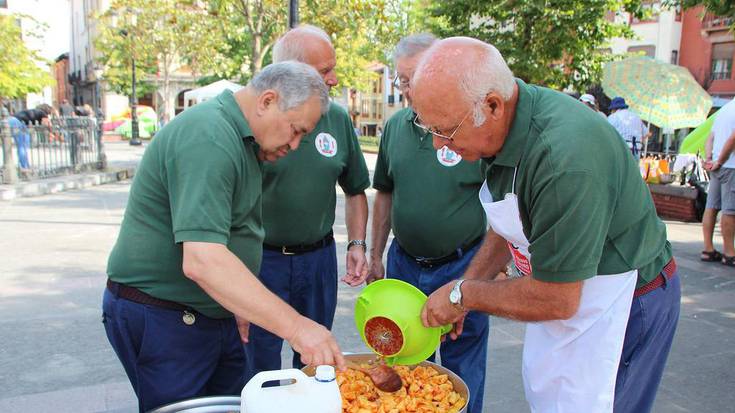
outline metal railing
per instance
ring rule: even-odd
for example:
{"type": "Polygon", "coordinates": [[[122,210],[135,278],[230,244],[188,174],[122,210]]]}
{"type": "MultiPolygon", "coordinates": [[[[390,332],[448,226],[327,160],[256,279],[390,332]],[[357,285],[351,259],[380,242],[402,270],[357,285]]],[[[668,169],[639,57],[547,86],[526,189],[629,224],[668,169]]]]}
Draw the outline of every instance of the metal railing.
{"type": "Polygon", "coordinates": [[[0,184],[13,184],[20,180],[28,180],[50,177],[95,169],[104,169],[105,159],[101,138],[101,120],[90,117],[62,117],[46,118],[43,122],[27,125],[17,119],[10,117],[6,109],[2,109],[0,115],[0,137],[2,141],[2,154],[0,166],[0,184]]]}

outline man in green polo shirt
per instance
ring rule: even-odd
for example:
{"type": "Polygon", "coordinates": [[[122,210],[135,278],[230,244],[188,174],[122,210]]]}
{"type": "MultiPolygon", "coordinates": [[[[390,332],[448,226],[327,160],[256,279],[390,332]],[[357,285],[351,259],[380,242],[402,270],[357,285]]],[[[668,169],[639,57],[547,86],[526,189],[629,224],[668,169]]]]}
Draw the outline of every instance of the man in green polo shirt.
{"type": "MultiPolygon", "coordinates": [[[[288,156],[275,162],[266,162],[263,166],[263,217],[265,232],[260,280],[272,291],[302,314],[326,327],[331,328],[336,308],[337,292],[337,267],[336,248],[332,231],[335,218],[336,194],[335,186],[339,184],[345,194],[345,222],[349,241],[346,262],[347,275],[342,280],[353,286],[361,285],[367,275],[365,251],[365,234],[367,219],[367,201],[364,190],[370,185],[368,171],[348,113],[337,104],[330,103],[327,113],[323,115],[312,132],[304,137],[299,147],[288,156]]],[[[335,52],[329,36],[317,27],[305,25],[288,31],[273,47],[274,62],[293,60],[308,64],[318,70],[328,88],[337,85],[335,52]]],[[[261,371],[280,369],[282,339],[257,325],[253,325],[246,346],[246,379],[261,371]]],[[[293,361],[294,368],[302,366],[296,349],[293,361]]]]}
{"type": "Polygon", "coordinates": [[[448,283],[432,294],[421,315],[426,325],[435,326],[460,320],[468,309],[528,322],[524,343],[523,374],[527,399],[533,412],[650,412],[677,325],[680,303],[680,284],[664,224],[658,219],[649,193],[632,158],[614,128],[574,99],[558,92],[524,83],[514,77],[497,49],[476,39],[452,38],[437,42],[426,54],[413,76],[412,98],[423,127],[434,135],[435,147],[446,145],[467,160],[483,159],[489,168],[480,196],[491,230],[461,281],[448,283]],[[511,258],[522,277],[505,280],[491,279],[511,258]]]}
{"type": "Polygon", "coordinates": [[[125,369],[138,398],[141,412],[183,399],[208,395],[239,394],[243,385],[244,354],[238,330],[239,320],[251,320],[285,339],[301,353],[304,363],[345,365],[340,350],[328,330],[298,313],[264,287],[255,276],[260,268],[263,231],[261,216],[261,170],[258,153],[278,156],[296,148],[301,138],[313,128],[328,105],[328,92],[317,72],[306,64],[287,62],[266,67],[238,93],[225,92],[213,99],[183,112],[159,132],[146,150],[135,177],[118,238],[109,258],[107,273],[109,277],[103,300],[103,320],[108,338],[125,369]]]}
{"type": "MultiPolygon", "coordinates": [[[[468,162],[445,146],[437,150],[433,147],[431,135],[415,125],[416,115],[411,107],[411,94],[410,81],[417,63],[422,55],[437,39],[431,34],[424,33],[406,37],[399,42],[393,54],[397,75],[395,82],[410,106],[399,111],[388,120],[381,140],[372,187],[377,190],[373,206],[372,235],[368,281],[385,277],[382,259],[388,236],[392,227],[394,236],[387,258],[387,277],[409,282],[428,295],[446,283],[461,276],[477,251],[485,233],[485,216],[477,195],[484,179],[481,161],[468,162]]],[[[468,413],[482,413],[489,326],[489,318],[485,313],[473,312],[466,317],[462,334],[441,344],[441,364],[459,375],[468,386],[471,395],[468,413]]]]}

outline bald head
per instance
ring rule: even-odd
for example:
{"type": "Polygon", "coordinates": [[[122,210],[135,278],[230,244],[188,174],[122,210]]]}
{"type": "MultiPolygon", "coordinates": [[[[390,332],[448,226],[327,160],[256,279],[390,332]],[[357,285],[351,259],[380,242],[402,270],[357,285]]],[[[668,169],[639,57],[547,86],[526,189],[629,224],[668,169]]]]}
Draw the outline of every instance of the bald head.
{"type": "Polygon", "coordinates": [[[276,63],[289,60],[297,61],[308,64],[316,69],[320,74],[325,82],[330,88],[337,85],[338,81],[334,70],[336,66],[336,55],[329,35],[323,30],[315,26],[309,25],[302,25],[290,30],[278,39],[273,48],[273,61],[276,63]]]}
{"type": "MultiPolygon", "coordinates": [[[[465,37],[454,37],[438,41],[425,53],[414,74],[411,84],[415,100],[430,100],[452,98],[470,104],[475,104],[491,92],[495,92],[507,101],[511,98],[515,85],[513,75],[499,51],[493,46],[476,39],[465,37]]],[[[474,121],[476,125],[484,121],[481,113],[475,111],[474,121]]]]}

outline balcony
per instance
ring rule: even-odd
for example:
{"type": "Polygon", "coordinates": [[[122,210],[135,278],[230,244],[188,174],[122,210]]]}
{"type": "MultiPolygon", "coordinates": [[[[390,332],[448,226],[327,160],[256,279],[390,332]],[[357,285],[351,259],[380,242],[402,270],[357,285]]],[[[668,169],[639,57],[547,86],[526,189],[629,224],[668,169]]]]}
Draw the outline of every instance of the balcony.
{"type": "Polygon", "coordinates": [[[702,29],[711,32],[711,31],[728,30],[735,22],[735,17],[729,16],[719,16],[707,13],[702,21],[702,29]]]}

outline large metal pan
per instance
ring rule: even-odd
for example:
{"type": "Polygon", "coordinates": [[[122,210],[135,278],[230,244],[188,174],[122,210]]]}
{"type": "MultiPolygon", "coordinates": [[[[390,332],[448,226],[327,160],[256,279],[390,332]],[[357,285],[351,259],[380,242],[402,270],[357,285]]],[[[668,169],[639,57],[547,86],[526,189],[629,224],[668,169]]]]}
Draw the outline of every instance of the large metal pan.
{"type": "MultiPolygon", "coordinates": [[[[470,401],[470,396],[468,388],[465,382],[457,375],[448,369],[435,363],[427,361],[423,361],[417,365],[411,366],[411,368],[418,366],[429,366],[434,368],[441,374],[446,374],[453,385],[454,389],[466,402],[465,406],[458,413],[467,413],[467,406],[470,401]]],[[[372,360],[375,360],[376,356],[374,353],[356,353],[354,354],[345,354],[345,358],[356,363],[367,363],[372,360]]],[[[308,376],[315,376],[315,366],[307,366],[302,369],[308,376]]]]}

